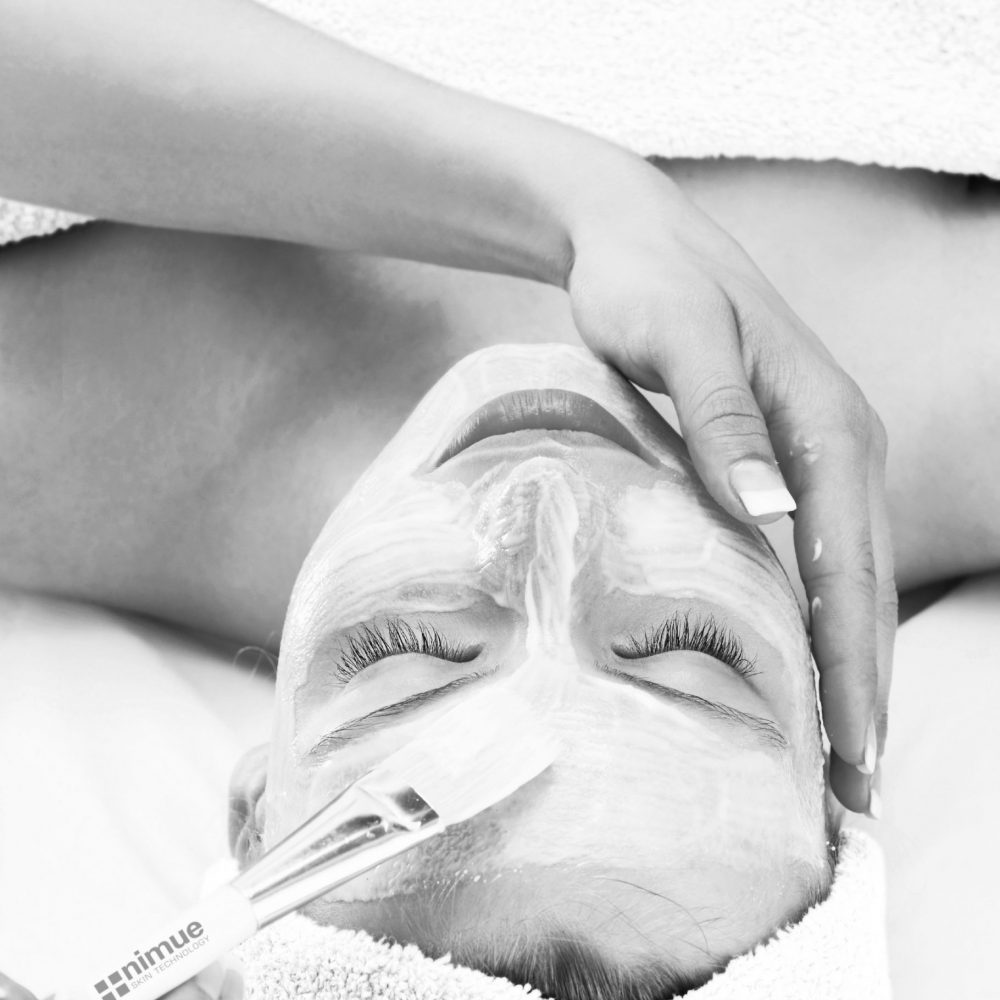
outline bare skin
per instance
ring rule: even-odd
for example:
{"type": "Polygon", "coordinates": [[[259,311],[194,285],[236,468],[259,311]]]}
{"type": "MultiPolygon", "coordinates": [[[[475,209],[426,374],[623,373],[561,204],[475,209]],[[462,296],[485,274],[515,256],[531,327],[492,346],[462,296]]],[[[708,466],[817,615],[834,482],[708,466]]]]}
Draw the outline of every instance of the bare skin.
{"type": "MultiPolygon", "coordinates": [[[[4,338],[3,507],[4,583],[108,603],[276,648],[291,581],[325,517],[440,373],[474,348],[501,341],[579,343],[563,292],[535,282],[275,243],[103,224],[0,251],[0,310],[4,338]]],[[[987,462],[1000,420],[989,391],[1000,369],[997,337],[1000,200],[991,190],[969,195],[951,178],[838,164],[672,163],[668,169],[686,193],[730,230],[812,326],[877,408],[890,434],[888,484],[900,590],[1000,564],[1000,535],[993,514],[995,463],[987,462]]],[[[670,413],[669,400],[649,394],[662,412],[670,413]]]]}

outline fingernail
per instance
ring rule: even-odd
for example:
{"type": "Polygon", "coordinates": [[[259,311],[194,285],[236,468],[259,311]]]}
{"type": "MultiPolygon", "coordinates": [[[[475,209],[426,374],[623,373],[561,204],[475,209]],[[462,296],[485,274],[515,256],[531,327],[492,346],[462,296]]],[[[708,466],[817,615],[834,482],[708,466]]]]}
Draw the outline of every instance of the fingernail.
{"type": "Polygon", "coordinates": [[[747,512],[752,516],[791,512],[796,509],[795,501],[787,489],[779,471],[771,465],[759,460],[747,460],[735,464],[730,471],[730,482],[747,512]]]}
{"type": "Polygon", "coordinates": [[[882,812],[882,806],[881,797],[879,791],[873,786],[870,790],[869,803],[866,815],[873,820],[880,820],[882,812]]]}
{"type": "Polygon", "coordinates": [[[873,776],[877,762],[877,734],[874,717],[870,721],[866,730],[863,760],[860,764],[856,765],[856,769],[861,773],[867,776],[873,776]]]}

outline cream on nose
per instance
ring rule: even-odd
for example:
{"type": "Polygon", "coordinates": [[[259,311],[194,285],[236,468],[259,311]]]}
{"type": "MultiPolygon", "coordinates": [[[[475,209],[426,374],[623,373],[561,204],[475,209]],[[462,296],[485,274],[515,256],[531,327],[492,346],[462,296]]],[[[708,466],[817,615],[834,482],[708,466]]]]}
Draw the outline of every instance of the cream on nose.
{"type": "Polygon", "coordinates": [[[495,495],[482,505],[477,531],[496,602],[518,610],[525,618],[525,658],[509,678],[511,685],[538,705],[554,709],[565,702],[580,678],[571,632],[575,606],[579,606],[579,594],[574,601],[574,581],[601,538],[604,518],[602,505],[594,501],[591,484],[566,462],[550,456],[533,456],[513,469],[495,495]]]}
{"type": "Polygon", "coordinates": [[[525,615],[528,648],[567,641],[572,609],[572,585],[592,545],[592,531],[581,531],[581,521],[590,521],[594,506],[587,481],[566,463],[549,456],[533,456],[515,467],[491,496],[484,499],[476,527],[484,575],[498,602],[525,615]]]}

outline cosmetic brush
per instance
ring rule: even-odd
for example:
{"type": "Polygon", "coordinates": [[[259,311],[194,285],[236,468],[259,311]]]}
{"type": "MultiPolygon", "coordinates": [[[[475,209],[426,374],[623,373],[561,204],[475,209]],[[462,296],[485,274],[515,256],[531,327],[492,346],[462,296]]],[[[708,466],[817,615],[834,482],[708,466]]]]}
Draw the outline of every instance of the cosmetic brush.
{"type": "Polygon", "coordinates": [[[506,692],[486,689],[464,699],[462,704],[436,717],[419,736],[349,785],[332,801],[226,885],[211,893],[168,924],[162,933],[139,936],[96,966],[96,972],[74,989],[58,994],[61,1000],[153,1000],[191,978],[260,929],[354,877],[494,805],[543,772],[556,758],[560,748],[526,701],[506,692]]]}

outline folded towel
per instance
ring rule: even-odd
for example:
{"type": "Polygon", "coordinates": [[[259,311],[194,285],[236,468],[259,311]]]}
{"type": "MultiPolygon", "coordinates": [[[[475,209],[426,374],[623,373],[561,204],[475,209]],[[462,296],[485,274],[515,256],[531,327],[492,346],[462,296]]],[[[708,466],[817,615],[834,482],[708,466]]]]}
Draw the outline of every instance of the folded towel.
{"type": "MultiPolygon", "coordinates": [[[[809,910],[800,922],[783,930],[748,954],[738,957],[703,986],[685,995],[692,1000],[886,1000],[890,995],[885,943],[883,864],[880,848],[868,835],[854,829],[842,832],[834,880],[829,897],[809,910]]],[[[378,942],[365,933],[322,927],[295,913],[258,934],[238,951],[246,978],[246,1000],[289,1000],[300,997],[323,1000],[514,1000],[542,996],[537,991],[451,964],[447,957],[432,961],[412,945],[402,946],[378,942]]]]}
{"type": "MultiPolygon", "coordinates": [[[[716,156],[848,161],[1000,177],[1000,22],[994,0],[886,0],[882,2],[811,0],[657,0],[544,0],[500,0],[471,4],[456,0],[263,0],[263,4],[364,50],[449,85],[553,117],[605,137],[645,155],[700,158],[716,156]]],[[[0,244],[57,230],[84,218],[0,200],[0,244]]]]}
{"type": "Polygon", "coordinates": [[[700,158],[717,156],[846,161],[1000,177],[1000,24],[996,0],[898,0],[830,2],[826,0],[567,0],[497,0],[472,4],[458,0],[260,0],[268,6],[364,50],[446,84],[543,114],[599,134],[645,155],[700,158]]]}

